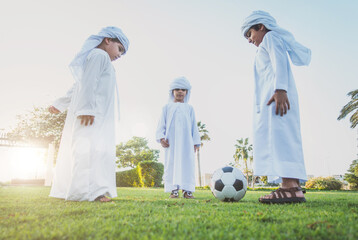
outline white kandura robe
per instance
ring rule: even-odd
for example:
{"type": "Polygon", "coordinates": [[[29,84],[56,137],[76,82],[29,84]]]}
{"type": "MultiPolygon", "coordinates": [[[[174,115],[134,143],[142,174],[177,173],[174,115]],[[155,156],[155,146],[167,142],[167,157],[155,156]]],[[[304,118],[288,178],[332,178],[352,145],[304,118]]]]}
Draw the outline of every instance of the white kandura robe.
{"type": "Polygon", "coordinates": [[[164,174],[163,178],[164,182],[165,192],[170,192],[178,188],[188,191],[195,192],[195,160],[194,145],[200,146],[201,142],[196,121],[193,107],[186,103],[177,103],[171,102],[164,106],[162,110],[162,114],[159,122],[156,134],[156,138],[159,143],[162,138],[168,139],[169,147],[165,149],[165,155],[164,174]]]}
{"type": "Polygon", "coordinates": [[[87,58],[84,68],[83,76],[80,81],[75,83],[71,90],[62,98],[60,98],[52,105],[63,112],[68,106],[68,112],[65,124],[58,154],[53,182],[50,194],[51,197],[62,198],[67,200],[82,201],[92,201],[100,195],[105,195],[111,197],[117,197],[115,174],[115,117],[114,110],[116,82],[115,72],[108,54],[101,49],[95,48],[90,53],[87,58]],[[79,115],[91,115],[95,116],[93,125],[89,126],[80,125],[79,115]]]}
{"type": "Polygon", "coordinates": [[[254,67],[255,85],[255,105],[254,118],[254,140],[253,144],[254,150],[254,174],[258,176],[268,176],[268,181],[282,182],[282,177],[289,178],[295,178],[305,182],[307,179],[304,162],[301,137],[299,109],[298,96],[285,45],[283,41],[277,33],[271,31],[266,33],[257,51],[254,67]],[[287,91],[287,95],[290,103],[290,109],[283,117],[275,114],[275,102],[268,106],[267,103],[274,93],[276,89],[282,89],[287,91]]]}

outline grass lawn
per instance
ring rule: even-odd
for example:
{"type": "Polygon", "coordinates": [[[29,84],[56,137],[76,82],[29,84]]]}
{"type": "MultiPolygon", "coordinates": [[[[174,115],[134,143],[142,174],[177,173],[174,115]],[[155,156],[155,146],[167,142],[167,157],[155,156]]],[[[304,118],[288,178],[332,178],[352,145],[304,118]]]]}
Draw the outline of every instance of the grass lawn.
{"type": "Polygon", "coordinates": [[[144,239],[283,239],[358,239],[358,192],[328,191],[320,191],[310,192],[306,194],[307,203],[295,205],[260,205],[257,200],[259,196],[268,193],[263,191],[248,191],[244,199],[237,203],[226,203],[217,201],[209,190],[199,190],[195,192],[196,199],[192,200],[182,199],[168,199],[168,194],[161,189],[135,188],[118,188],[118,196],[110,203],[88,202],[68,202],[48,197],[50,189],[46,187],[0,187],[0,239],[144,239]]]}

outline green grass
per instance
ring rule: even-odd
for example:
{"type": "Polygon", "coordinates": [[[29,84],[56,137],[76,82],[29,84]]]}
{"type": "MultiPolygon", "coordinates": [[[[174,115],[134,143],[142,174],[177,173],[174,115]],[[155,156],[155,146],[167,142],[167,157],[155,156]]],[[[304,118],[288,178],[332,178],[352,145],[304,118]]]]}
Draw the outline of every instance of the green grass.
{"type": "Polygon", "coordinates": [[[259,196],[268,193],[264,191],[249,191],[241,202],[235,203],[228,203],[220,202],[214,198],[209,190],[198,190],[195,194],[196,200],[178,199],[168,199],[168,194],[161,189],[135,188],[118,188],[118,196],[110,203],[88,202],[68,202],[47,197],[50,189],[45,187],[0,187],[0,239],[170,239],[319,239],[358,239],[358,192],[330,191],[323,191],[307,192],[306,197],[308,202],[304,204],[292,205],[260,205],[257,200],[259,196]]]}

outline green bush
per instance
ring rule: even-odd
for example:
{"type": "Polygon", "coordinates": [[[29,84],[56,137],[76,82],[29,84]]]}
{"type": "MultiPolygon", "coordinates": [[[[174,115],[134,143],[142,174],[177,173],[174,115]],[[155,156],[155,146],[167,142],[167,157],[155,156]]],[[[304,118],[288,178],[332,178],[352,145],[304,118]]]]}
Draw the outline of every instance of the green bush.
{"type": "Polygon", "coordinates": [[[208,185],[201,187],[195,187],[196,190],[211,190],[210,186],[208,185]]]}
{"type": "Polygon", "coordinates": [[[343,184],[342,182],[332,177],[318,177],[310,179],[306,182],[305,187],[308,189],[328,190],[340,190],[343,184]]]}
{"type": "Polygon", "coordinates": [[[162,178],[164,171],[164,167],[162,163],[151,161],[143,161],[145,162],[140,162],[137,167],[139,175],[144,187],[158,187],[162,186],[162,178]]]}
{"type": "Polygon", "coordinates": [[[358,159],[356,160],[354,160],[350,166],[349,170],[348,168],[348,173],[345,174],[344,178],[349,184],[350,189],[354,190],[358,190],[358,159]]]}
{"type": "Polygon", "coordinates": [[[140,180],[140,179],[137,168],[136,168],[128,170],[119,172],[116,173],[116,186],[119,187],[142,187],[143,185],[143,184],[140,180]]]}
{"type": "Polygon", "coordinates": [[[162,178],[164,171],[164,167],[162,163],[155,162],[151,161],[145,161],[140,163],[139,163],[137,167],[133,169],[120,172],[116,172],[116,183],[117,187],[161,187],[162,178]]]}

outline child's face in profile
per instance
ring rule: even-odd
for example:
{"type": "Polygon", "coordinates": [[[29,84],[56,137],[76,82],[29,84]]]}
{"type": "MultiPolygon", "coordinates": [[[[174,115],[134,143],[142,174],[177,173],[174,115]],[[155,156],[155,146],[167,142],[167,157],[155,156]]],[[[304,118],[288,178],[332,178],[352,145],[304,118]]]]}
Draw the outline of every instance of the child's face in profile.
{"type": "Polygon", "coordinates": [[[263,25],[260,26],[262,27],[258,30],[256,30],[252,28],[248,30],[246,34],[246,38],[248,39],[249,43],[251,43],[255,45],[257,48],[260,45],[266,33],[265,29],[263,25]]]}
{"type": "Polygon", "coordinates": [[[183,104],[184,100],[184,99],[187,93],[187,89],[175,89],[173,90],[174,102],[182,102],[183,104]]]}
{"type": "Polygon", "coordinates": [[[124,48],[122,44],[121,43],[109,40],[108,42],[108,46],[107,44],[106,47],[105,51],[109,54],[111,61],[114,61],[121,57],[121,56],[124,52],[124,48]]]}

